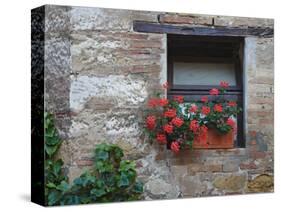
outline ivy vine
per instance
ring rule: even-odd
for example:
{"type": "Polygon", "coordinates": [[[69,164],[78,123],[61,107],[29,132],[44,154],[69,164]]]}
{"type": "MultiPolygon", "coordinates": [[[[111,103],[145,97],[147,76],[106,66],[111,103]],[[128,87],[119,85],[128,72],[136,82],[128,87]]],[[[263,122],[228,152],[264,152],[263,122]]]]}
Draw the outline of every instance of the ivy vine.
{"type": "Polygon", "coordinates": [[[69,179],[63,174],[63,160],[54,158],[62,142],[54,125],[53,116],[49,113],[45,113],[44,116],[45,138],[45,200],[48,206],[59,205],[84,204],[98,202],[114,202],[123,201],[138,200],[141,198],[143,190],[143,184],[137,180],[137,175],[135,162],[127,160],[123,160],[123,150],[116,145],[103,143],[96,146],[93,156],[94,164],[93,169],[85,171],[81,176],[77,178],[71,183],[69,183],[69,179]]]}

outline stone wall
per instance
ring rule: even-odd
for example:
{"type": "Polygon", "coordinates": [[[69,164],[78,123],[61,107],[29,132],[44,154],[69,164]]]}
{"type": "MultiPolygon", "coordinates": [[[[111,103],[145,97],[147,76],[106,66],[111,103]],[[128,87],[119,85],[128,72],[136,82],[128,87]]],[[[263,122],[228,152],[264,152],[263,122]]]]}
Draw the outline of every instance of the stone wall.
{"type": "Polygon", "coordinates": [[[268,27],[273,28],[273,19],[264,19],[165,13],[78,7],[58,6],[46,5],[45,10],[46,15],[45,26],[45,109],[56,113],[56,124],[64,141],[59,154],[64,160],[66,171],[71,180],[79,175],[85,167],[90,168],[92,164],[92,151],[96,144],[106,141],[120,145],[124,149],[127,158],[136,160],[138,172],[141,179],[145,184],[144,199],[156,199],[250,193],[255,192],[273,192],[273,62],[273,38],[246,37],[245,42],[245,62],[244,67],[245,83],[245,98],[246,148],[238,148],[226,150],[187,150],[178,155],[174,155],[163,147],[152,145],[145,141],[142,129],[143,110],[146,104],[147,98],[155,92],[166,79],[166,62],[167,43],[165,34],[141,33],[133,32],[133,21],[136,20],[192,26],[249,27],[268,27]]]}

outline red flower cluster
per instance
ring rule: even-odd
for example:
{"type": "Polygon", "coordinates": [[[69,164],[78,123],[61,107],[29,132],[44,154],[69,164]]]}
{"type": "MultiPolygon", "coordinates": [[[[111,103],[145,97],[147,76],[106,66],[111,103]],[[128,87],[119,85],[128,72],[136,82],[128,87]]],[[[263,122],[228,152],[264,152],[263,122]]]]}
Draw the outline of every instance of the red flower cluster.
{"type": "Polygon", "coordinates": [[[171,123],[178,127],[181,127],[182,126],[184,122],[181,118],[176,117],[174,118],[173,118],[171,122],[173,122],[171,123]]]}
{"type": "Polygon", "coordinates": [[[202,106],[201,113],[205,115],[208,115],[210,112],[210,107],[206,106],[202,106]]]}
{"type": "Polygon", "coordinates": [[[210,95],[218,96],[217,95],[219,94],[219,90],[215,88],[214,88],[209,91],[210,95]]]}
{"type": "Polygon", "coordinates": [[[148,101],[148,105],[150,108],[154,108],[158,106],[162,106],[162,107],[166,106],[169,102],[168,99],[164,98],[159,98],[161,99],[155,98],[153,98],[148,101]]]}
{"type": "Polygon", "coordinates": [[[229,87],[229,83],[225,81],[221,81],[220,84],[221,87],[224,88],[224,89],[229,87]]]}
{"type": "Polygon", "coordinates": [[[184,97],[182,96],[174,96],[174,100],[178,102],[179,103],[183,103],[184,101],[184,97]]]}
{"type": "Polygon", "coordinates": [[[164,112],[164,117],[173,118],[176,116],[176,109],[168,109],[168,110],[164,112]]]}
{"type": "Polygon", "coordinates": [[[174,153],[178,153],[180,149],[180,147],[179,142],[175,141],[174,142],[173,141],[171,145],[171,149],[174,153]]]}
{"type": "Polygon", "coordinates": [[[148,116],[146,120],[146,125],[149,130],[153,130],[155,128],[156,124],[156,117],[154,116],[148,116]]]}
{"type": "MultiPolygon", "coordinates": [[[[193,103],[189,106],[179,104],[184,103],[184,96],[174,96],[171,101],[164,97],[158,95],[148,101],[148,106],[152,109],[150,114],[146,118],[146,130],[145,132],[149,134],[149,137],[159,144],[169,144],[173,153],[178,153],[183,148],[185,148],[185,144],[183,141],[187,139],[194,138],[193,142],[199,142],[202,144],[207,146],[208,136],[208,130],[213,128],[222,133],[226,133],[231,130],[236,131],[236,121],[230,117],[236,117],[241,109],[237,107],[237,103],[234,101],[228,101],[224,99],[224,95],[229,87],[229,83],[221,80],[220,87],[211,89],[209,93],[211,97],[207,95],[201,97],[201,103],[193,103]],[[216,96],[220,95],[219,98],[216,96]],[[212,101],[210,102],[209,97],[212,101]],[[181,109],[182,107],[186,108],[181,109]]],[[[162,88],[168,89],[168,84],[164,83],[162,88]]]]}
{"type": "Polygon", "coordinates": [[[157,140],[159,144],[166,144],[167,142],[166,135],[161,133],[158,133],[156,139],[157,140]]]}
{"type": "Polygon", "coordinates": [[[192,132],[193,130],[193,133],[196,133],[198,131],[199,125],[197,120],[193,120],[190,122],[190,126],[189,127],[192,132]]]}
{"type": "Polygon", "coordinates": [[[203,103],[207,103],[208,101],[208,97],[207,96],[203,96],[202,95],[201,100],[203,103]]]}
{"type": "Polygon", "coordinates": [[[153,108],[158,106],[158,99],[154,98],[153,98],[149,100],[148,103],[148,107],[153,108]]]}
{"type": "Polygon", "coordinates": [[[189,112],[194,113],[196,113],[198,109],[199,108],[195,105],[192,105],[190,109],[189,108],[189,112]]]}
{"type": "Polygon", "coordinates": [[[215,104],[214,107],[214,111],[218,112],[222,112],[223,110],[223,108],[221,104],[215,104]]]}
{"type": "Polygon", "coordinates": [[[228,125],[232,127],[232,129],[234,129],[236,125],[235,121],[231,118],[228,118],[226,122],[228,125]]]}
{"type": "Polygon", "coordinates": [[[237,106],[237,103],[233,101],[229,101],[228,104],[228,106],[233,107],[237,106]]]}
{"type": "Polygon", "coordinates": [[[167,125],[164,125],[163,130],[168,134],[174,133],[173,132],[173,128],[174,130],[173,125],[169,124],[165,124],[167,125]]]}
{"type": "Polygon", "coordinates": [[[168,99],[164,98],[160,98],[162,99],[159,99],[159,105],[163,107],[167,105],[169,103],[168,99]]]}

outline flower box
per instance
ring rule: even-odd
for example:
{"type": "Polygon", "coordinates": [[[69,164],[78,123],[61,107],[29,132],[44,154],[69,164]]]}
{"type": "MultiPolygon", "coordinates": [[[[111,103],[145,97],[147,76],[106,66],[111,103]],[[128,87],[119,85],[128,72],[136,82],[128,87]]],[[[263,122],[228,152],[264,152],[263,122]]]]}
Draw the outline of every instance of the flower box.
{"type": "Polygon", "coordinates": [[[234,131],[232,130],[231,129],[228,133],[224,134],[219,133],[216,129],[209,129],[207,133],[206,141],[196,140],[193,142],[193,148],[196,149],[224,149],[233,148],[234,146],[234,131]]]}
{"type": "MultiPolygon", "coordinates": [[[[206,96],[202,96],[200,102],[185,102],[184,96],[174,96],[169,99],[158,94],[153,98],[149,99],[148,104],[148,110],[146,111],[145,130],[150,140],[158,142],[161,146],[167,144],[167,148],[176,153],[187,148],[203,149],[225,149],[234,147],[234,135],[237,129],[236,122],[237,115],[241,110],[235,101],[229,100],[224,96],[229,85],[227,82],[221,80],[219,88],[214,88],[209,91],[209,93],[212,98],[210,99],[206,96]]],[[[167,88],[166,84],[162,87],[167,88]]]]}

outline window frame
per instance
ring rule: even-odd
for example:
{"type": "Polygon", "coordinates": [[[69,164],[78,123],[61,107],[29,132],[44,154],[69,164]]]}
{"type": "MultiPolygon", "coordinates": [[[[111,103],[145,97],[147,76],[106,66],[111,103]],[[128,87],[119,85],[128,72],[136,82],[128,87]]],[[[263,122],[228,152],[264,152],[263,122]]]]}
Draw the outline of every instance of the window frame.
{"type": "MultiPolygon", "coordinates": [[[[244,108],[244,88],[243,84],[244,80],[243,74],[244,72],[243,67],[244,37],[240,37],[204,36],[173,35],[167,33],[167,81],[170,86],[167,91],[167,98],[170,99],[176,95],[182,95],[191,101],[200,101],[200,97],[203,95],[207,95],[212,102],[213,97],[209,95],[209,90],[213,88],[219,88],[219,85],[216,86],[212,85],[173,85],[173,77],[174,73],[173,66],[173,62],[198,62],[202,63],[207,62],[211,62],[222,63],[233,62],[235,66],[235,73],[236,85],[228,88],[224,97],[228,100],[236,100],[239,107],[244,108]],[[180,55],[189,52],[184,50],[186,42],[192,42],[196,50],[200,49],[201,41],[209,44],[211,50],[207,53],[203,51],[198,51],[189,55],[180,55]],[[220,51],[223,56],[223,51],[222,47],[216,47],[216,44],[221,45],[218,43],[222,43],[222,46],[233,46],[233,51],[230,57],[219,56],[213,56],[220,51]],[[198,46],[195,46],[197,42],[198,46]]],[[[237,138],[235,144],[235,148],[245,148],[244,125],[244,109],[242,112],[237,115],[237,138]]],[[[226,52],[226,55],[230,53],[232,52],[226,52]]]]}

